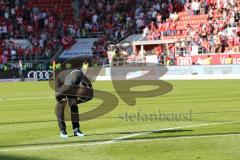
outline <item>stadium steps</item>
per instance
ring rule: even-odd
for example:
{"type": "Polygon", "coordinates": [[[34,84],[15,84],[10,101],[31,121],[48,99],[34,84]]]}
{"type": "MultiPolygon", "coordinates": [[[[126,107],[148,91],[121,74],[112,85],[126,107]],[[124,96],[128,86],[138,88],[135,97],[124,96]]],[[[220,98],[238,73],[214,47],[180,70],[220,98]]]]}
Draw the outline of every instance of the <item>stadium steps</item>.
{"type": "Polygon", "coordinates": [[[180,26],[185,25],[183,26],[190,24],[188,25],[193,25],[202,24],[207,22],[207,19],[203,19],[199,20],[194,20],[180,21],[177,22],[177,26],[180,26]]]}
{"type": "Polygon", "coordinates": [[[179,17],[179,21],[183,21],[196,20],[201,20],[209,18],[208,17],[208,15],[206,14],[202,15],[190,16],[183,16],[179,17]]]}
{"type": "MultiPolygon", "coordinates": [[[[189,16],[187,12],[179,12],[178,14],[179,16],[179,20],[175,23],[177,24],[176,27],[177,32],[181,32],[182,30],[185,30],[187,25],[192,26],[190,27],[196,28],[199,24],[203,24],[207,22],[208,16],[207,14],[199,15],[197,15],[189,16]]],[[[163,40],[180,39],[185,38],[186,36],[181,34],[181,33],[180,34],[173,36],[165,36],[164,35],[163,40]]]]}

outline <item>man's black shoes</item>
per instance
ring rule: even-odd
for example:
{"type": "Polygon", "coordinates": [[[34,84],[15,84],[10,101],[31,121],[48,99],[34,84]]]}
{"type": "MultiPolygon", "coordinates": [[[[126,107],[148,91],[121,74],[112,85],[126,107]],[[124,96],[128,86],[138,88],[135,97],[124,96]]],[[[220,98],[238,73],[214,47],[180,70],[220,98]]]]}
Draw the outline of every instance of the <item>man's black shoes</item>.
{"type": "MultiPolygon", "coordinates": [[[[81,130],[77,128],[73,130],[74,132],[74,136],[82,137],[85,135],[80,131],[81,130]]],[[[63,138],[68,138],[69,137],[66,131],[67,130],[64,130],[60,131],[60,137],[63,138]]]]}
{"type": "Polygon", "coordinates": [[[75,129],[74,130],[74,136],[83,137],[85,135],[77,128],[75,129]]]}
{"type": "Polygon", "coordinates": [[[68,138],[68,136],[66,130],[62,130],[61,132],[60,130],[60,137],[64,138],[68,138]]]}

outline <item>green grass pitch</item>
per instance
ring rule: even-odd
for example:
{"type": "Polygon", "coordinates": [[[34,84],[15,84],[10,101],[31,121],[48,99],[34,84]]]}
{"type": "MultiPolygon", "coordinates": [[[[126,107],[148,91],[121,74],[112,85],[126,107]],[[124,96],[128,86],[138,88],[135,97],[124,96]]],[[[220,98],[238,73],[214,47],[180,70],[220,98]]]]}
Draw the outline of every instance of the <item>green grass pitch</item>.
{"type": "MultiPolygon", "coordinates": [[[[129,106],[120,99],[113,87],[111,82],[99,81],[93,83],[95,89],[106,91],[114,95],[119,99],[118,106],[111,112],[95,119],[81,122],[81,129],[87,136],[79,138],[77,137],[70,137],[66,140],[60,139],[54,110],[55,104],[54,93],[49,87],[48,82],[26,82],[0,83],[0,160],[97,160],[194,160],[239,160],[240,154],[240,80],[207,80],[201,81],[197,80],[195,81],[167,81],[173,85],[173,90],[169,93],[162,96],[145,98],[138,98],[135,106],[129,106]],[[185,114],[185,118],[171,119],[144,119],[144,115],[146,117],[159,112],[166,114],[170,116],[185,114]],[[139,112],[143,117],[137,118],[139,112]],[[130,120],[130,115],[134,115],[130,120]],[[127,113],[128,118],[124,117],[127,113]]],[[[100,99],[95,99],[79,106],[81,113],[92,110],[102,103],[100,99]]],[[[67,130],[69,135],[72,135],[71,123],[67,122],[68,127],[67,130]]],[[[148,90],[147,86],[134,88],[134,90],[148,90]]]]}

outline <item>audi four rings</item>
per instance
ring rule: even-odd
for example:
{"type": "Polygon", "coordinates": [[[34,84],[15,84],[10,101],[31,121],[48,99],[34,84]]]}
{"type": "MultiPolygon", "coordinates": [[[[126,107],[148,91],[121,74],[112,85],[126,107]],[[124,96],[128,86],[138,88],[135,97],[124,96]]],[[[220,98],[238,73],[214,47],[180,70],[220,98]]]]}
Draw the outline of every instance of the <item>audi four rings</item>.
{"type": "Polygon", "coordinates": [[[28,77],[29,79],[44,80],[49,80],[52,76],[53,75],[53,71],[49,70],[48,71],[44,70],[42,71],[31,71],[28,73],[28,77]]]}

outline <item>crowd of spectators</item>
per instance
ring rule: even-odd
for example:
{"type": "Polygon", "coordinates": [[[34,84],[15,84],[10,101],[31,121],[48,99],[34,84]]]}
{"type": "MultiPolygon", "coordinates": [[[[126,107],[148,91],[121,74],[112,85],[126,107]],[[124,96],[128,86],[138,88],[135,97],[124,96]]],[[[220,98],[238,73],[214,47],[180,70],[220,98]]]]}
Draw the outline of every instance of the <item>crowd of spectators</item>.
{"type": "MultiPolygon", "coordinates": [[[[183,10],[183,5],[177,0],[167,1],[169,0],[127,0],[119,1],[97,0],[87,0],[82,2],[81,7],[80,17],[80,21],[86,28],[86,30],[89,26],[92,30],[94,27],[100,29],[96,31],[101,31],[102,28],[104,28],[104,32],[106,36],[101,37],[99,44],[99,39],[94,46],[94,53],[107,53],[103,50],[105,49],[105,44],[108,44],[108,40],[118,40],[123,38],[129,33],[135,32],[136,33],[141,33],[143,28],[151,21],[161,23],[166,20],[170,16],[171,20],[175,23],[178,18],[177,16],[177,12],[183,10]]],[[[172,24],[169,20],[168,26],[162,25],[166,28],[166,32],[164,32],[164,36],[176,34],[175,28],[177,24],[172,24]],[[172,30],[167,30],[169,26],[172,30]]],[[[156,39],[160,37],[156,33],[152,39],[156,39]]],[[[153,23],[150,27],[153,28],[153,23]]],[[[103,57],[107,54],[105,54],[101,57],[103,57]]]]}
{"type": "Polygon", "coordinates": [[[93,50],[94,56],[100,58],[107,58],[106,45],[111,41],[116,41],[124,38],[130,33],[143,31],[143,35],[146,39],[151,40],[161,39],[168,36],[182,35],[184,38],[179,39],[175,46],[170,47],[185,54],[192,53],[193,46],[200,46],[203,52],[239,52],[240,20],[240,4],[239,0],[123,0],[119,1],[115,0],[68,0],[69,4],[77,1],[78,19],[67,21],[61,13],[55,11],[57,7],[46,11],[34,6],[33,0],[0,0],[0,64],[20,59],[27,60],[34,60],[49,59],[60,48],[69,49],[74,42],[74,38],[91,33],[105,33],[94,43],[93,50]],[[181,30],[177,29],[179,20],[179,11],[185,11],[190,16],[207,15],[206,22],[195,25],[188,24],[181,30]],[[23,48],[13,43],[15,38],[23,38],[28,40],[31,44],[31,48],[23,48]]]}
{"type": "Polygon", "coordinates": [[[25,0],[0,0],[0,63],[6,63],[9,61],[13,61],[22,59],[25,60],[34,60],[49,59],[57,51],[59,47],[62,43],[61,39],[66,35],[68,31],[63,21],[58,21],[59,19],[54,12],[49,13],[39,10],[39,8],[32,6],[31,1],[25,0]],[[25,47],[24,48],[15,43],[14,39],[27,39],[32,44],[25,47]]]}
{"type": "MultiPolygon", "coordinates": [[[[61,45],[64,49],[68,49],[74,42],[72,39],[80,36],[84,36],[89,33],[97,33],[101,32],[104,33],[94,45],[93,50],[96,55],[104,56],[105,52],[103,52],[105,45],[109,40],[114,41],[124,38],[129,33],[133,31],[134,24],[135,20],[134,13],[137,4],[141,3],[134,0],[115,1],[109,0],[88,0],[78,1],[79,20],[66,22],[63,15],[55,11],[55,8],[47,11],[41,9],[33,4],[38,2],[29,0],[0,0],[0,37],[1,41],[0,52],[0,63],[6,63],[11,60],[12,61],[22,59],[26,60],[45,59],[52,56],[61,45]],[[28,39],[32,45],[32,48],[21,48],[13,43],[10,45],[6,45],[6,40],[13,40],[17,38],[20,39],[28,39]]],[[[69,4],[74,3],[74,0],[68,0],[69,4]]]]}
{"type": "Polygon", "coordinates": [[[136,0],[123,0],[119,1],[103,0],[84,0],[79,2],[80,10],[80,16],[79,20],[80,28],[82,28],[83,32],[104,32],[106,36],[107,35],[109,39],[114,40],[120,39],[125,37],[125,35],[133,29],[134,17],[134,9],[137,3],[136,0]]]}
{"type": "Polygon", "coordinates": [[[79,2],[80,12],[79,22],[82,33],[86,33],[90,32],[94,33],[99,32],[105,33],[93,44],[93,53],[94,57],[101,58],[107,58],[106,45],[112,42],[116,42],[126,37],[128,34],[133,32],[135,19],[134,14],[134,10],[138,2],[135,0],[124,0],[120,1],[102,0],[84,0],[79,2]]]}
{"type": "MultiPolygon", "coordinates": [[[[226,1],[221,0],[203,1],[204,0],[198,1],[197,0],[192,2],[197,6],[204,6],[203,8],[199,7],[194,8],[191,3],[190,10],[185,4],[185,10],[191,15],[206,14],[207,12],[208,16],[206,23],[199,24],[195,27],[187,26],[186,31],[183,35],[187,36],[185,39],[181,40],[177,43],[177,47],[181,50],[186,53],[191,53],[193,46],[198,46],[202,49],[203,53],[231,53],[240,51],[239,45],[240,35],[240,0],[224,0],[226,1]],[[195,10],[194,12],[193,7],[195,10]]],[[[191,2],[186,2],[189,3],[191,2]]]]}
{"type": "Polygon", "coordinates": [[[239,44],[240,45],[239,38],[240,40],[240,1],[238,0],[182,0],[182,4],[184,5],[184,11],[188,13],[189,19],[189,23],[192,16],[206,15],[206,21],[194,25],[188,24],[182,27],[183,29],[177,31],[177,23],[180,22],[178,13],[174,9],[169,10],[167,18],[163,19],[163,15],[155,9],[153,18],[151,22],[143,29],[143,37],[145,37],[149,40],[153,40],[162,39],[167,36],[181,36],[175,46],[177,51],[182,54],[191,54],[196,47],[202,53],[224,53],[240,52],[239,44]]]}

